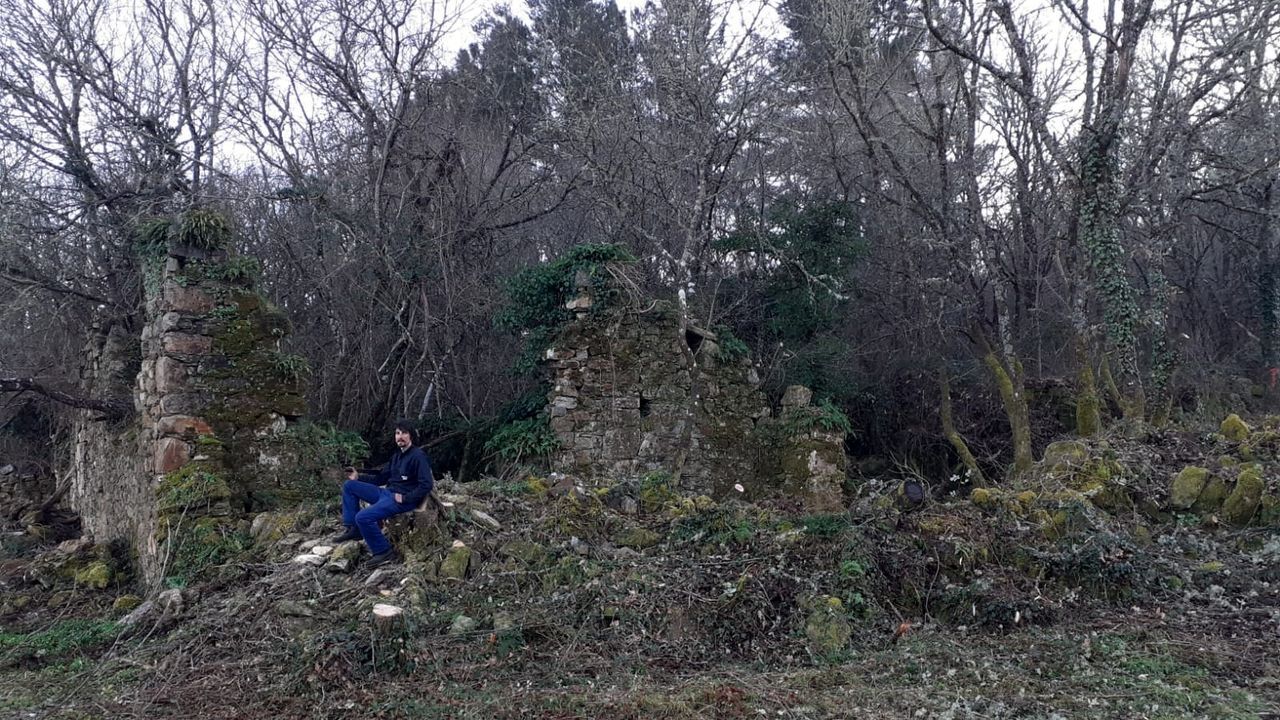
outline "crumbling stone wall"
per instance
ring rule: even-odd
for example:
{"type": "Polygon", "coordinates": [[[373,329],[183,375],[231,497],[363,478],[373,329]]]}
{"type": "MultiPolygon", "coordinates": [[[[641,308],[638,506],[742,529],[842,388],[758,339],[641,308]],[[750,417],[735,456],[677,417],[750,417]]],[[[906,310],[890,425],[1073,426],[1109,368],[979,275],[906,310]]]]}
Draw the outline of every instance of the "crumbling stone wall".
{"type": "Polygon", "coordinates": [[[261,443],[304,412],[301,384],[306,374],[305,362],[279,352],[280,341],[289,333],[288,320],[253,289],[256,262],[229,256],[226,250],[168,242],[149,267],[142,341],[121,332],[106,333],[86,357],[86,388],[104,390],[134,368],[132,389],[138,416],[120,426],[83,414],[76,425],[72,469],[71,505],[83,516],[84,527],[98,542],[123,537],[136,549],[143,578],[154,582],[171,569],[164,565],[192,558],[217,558],[217,548],[195,548],[195,543],[224,541],[239,523],[236,514],[264,504],[271,492],[257,466],[261,443]]]}
{"type": "Polygon", "coordinates": [[[840,507],[845,462],[841,435],[793,421],[806,413],[807,396],[787,415],[775,418],[750,359],[726,352],[715,333],[697,328],[682,330],[677,312],[660,304],[649,309],[624,308],[593,312],[591,299],[581,296],[568,304],[577,316],[559,335],[545,357],[553,375],[553,386],[548,398],[551,428],[562,445],[555,464],[585,476],[636,477],[652,472],[678,473],[683,490],[751,500],[781,489],[804,497],[814,508],[833,509],[840,507]]]}
{"type": "MultiPolygon", "coordinates": [[[[81,517],[83,532],[101,540],[123,539],[140,554],[147,548],[154,525],[155,504],[150,461],[152,453],[151,442],[135,420],[117,421],[106,419],[95,411],[78,411],[72,424],[70,464],[67,472],[71,481],[66,501],[81,517]]],[[[80,388],[91,397],[120,397],[132,395],[141,359],[138,338],[120,324],[97,325],[82,353],[80,388]]]]}
{"type": "Polygon", "coordinates": [[[52,495],[55,489],[51,478],[34,467],[23,468],[11,463],[0,464],[0,520],[18,520],[28,511],[38,506],[52,495]]]}

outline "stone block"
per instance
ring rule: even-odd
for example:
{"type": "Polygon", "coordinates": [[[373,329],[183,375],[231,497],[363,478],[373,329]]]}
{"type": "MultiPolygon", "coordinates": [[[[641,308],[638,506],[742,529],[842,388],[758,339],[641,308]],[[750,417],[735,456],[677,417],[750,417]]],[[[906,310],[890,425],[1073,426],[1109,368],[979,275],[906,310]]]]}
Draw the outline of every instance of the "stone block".
{"type": "Polygon", "coordinates": [[[578,405],[578,398],[574,397],[561,396],[555,398],[552,403],[552,408],[561,408],[567,410],[576,408],[578,405]]]}
{"type": "Polygon", "coordinates": [[[190,447],[188,443],[177,438],[165,437],[157,442],[154,456],[155,466],[155,472],[159,474],[166,474],[180,468],[190,460],[190,447]]]}
{"type": "Polygon", "coordinates": [[[200,335],[193,335],[182,333],[171,332],[165,334],[162,339],[162,348],[164,352],[177,355],[186,355],[190,356],[211,354],[212,348],[212,338],[200,335]]]}
{"type": "Polygon", "coordinates": [[[168,356],[162,356],[156,360],[154,371],[156,391],[162,394],[166,394],[185,389],[188,379],[187,366],[183,363],[168,356]]]}
{"type": "Polygon", "coordinates": [[[791,385],[785,391],[781,403],[783,407],[805,407],[809,406],[812,400],[812,392],[809,388],[799,385],[791,385]]]}
{"type": "Polygon", "coordinates": [[[622,396],[613,398],[612,404],[615,409],[634,409],[638,410],[640,407],[640,402],[641,398],[638,396],[622,396]]]}
{"type": "Polygon", "coordinates": [[[163,396],[160,401],[159,406],[161,415],[198,415],[204,410],[207,404],[207,398],[201,393],[176,393],[163,396]]]}
{"type": "Polygon", "coordinates": [[[174,415],[163,417],[157,424],[157,432],[163,435],[173,435],[177,436],[190,435],[211,435],[213,431],[210,425],[200,418],[184,415],[174,415]]]}
{"type": "Polygon", "coordinates": [[[159,333],[165,333],[180,329],[183,324],[183,320],[185,316],[177,312],[167,312],[160,317],[154,326],[159,333]]]}
{"type": "Polygon", "coordinates": [[[166,306],[179,312],[190,314],[206,314],[216,306],[214,300],[200,288],[183,286],[173,282],[166,282],[163,289],[163,299],[166,306]]]}

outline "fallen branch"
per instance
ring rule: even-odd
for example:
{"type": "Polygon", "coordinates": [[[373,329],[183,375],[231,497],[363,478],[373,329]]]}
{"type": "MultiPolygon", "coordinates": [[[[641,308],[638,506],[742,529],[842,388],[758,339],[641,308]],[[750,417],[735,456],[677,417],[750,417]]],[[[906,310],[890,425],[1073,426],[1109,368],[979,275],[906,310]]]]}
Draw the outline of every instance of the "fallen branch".
{"type": "Polygon", "coordinates": [[[132,402],[118,399],[98,399],[74,395],[48,387],[31,378],[0,378],[0,392],[33,392],[60,403],[74,408],[99,411],[113,419],[128,417],[133,411],[132,402]]]}

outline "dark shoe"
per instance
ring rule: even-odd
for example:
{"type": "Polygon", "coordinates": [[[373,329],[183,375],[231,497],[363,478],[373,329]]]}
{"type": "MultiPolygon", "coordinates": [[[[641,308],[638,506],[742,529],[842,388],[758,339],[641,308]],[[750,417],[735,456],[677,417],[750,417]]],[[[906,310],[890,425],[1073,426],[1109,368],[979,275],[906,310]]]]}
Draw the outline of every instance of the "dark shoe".
{"type": "Polygon", "coordinates": [[[372,555],[366,564],[366,568],[371,568],[381,566],[395,561],[399,559],[394,549],[392,549],[380,554],[372,555]]]}
{"type": "Polygon", "coordinates": [[[346,526],[344,532],[331,538],[330,542],[337,544],[354,540],[359,540],[363,538],[359,531],[355,526],[346,526]]]}

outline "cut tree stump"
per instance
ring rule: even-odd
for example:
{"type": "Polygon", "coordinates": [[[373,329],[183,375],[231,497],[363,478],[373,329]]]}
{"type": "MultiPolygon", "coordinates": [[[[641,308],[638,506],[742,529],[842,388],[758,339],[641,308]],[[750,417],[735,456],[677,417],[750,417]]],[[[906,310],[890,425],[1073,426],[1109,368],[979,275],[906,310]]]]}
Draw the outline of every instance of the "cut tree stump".
{"type": "Polygon", "coordinates": [[[375,668],[382,672],[410,672],[413,666],[412,655],[408,646],[409,635],[404,608],[389,604],[375,604],[372,611],[372,659],[375,668]]]}

